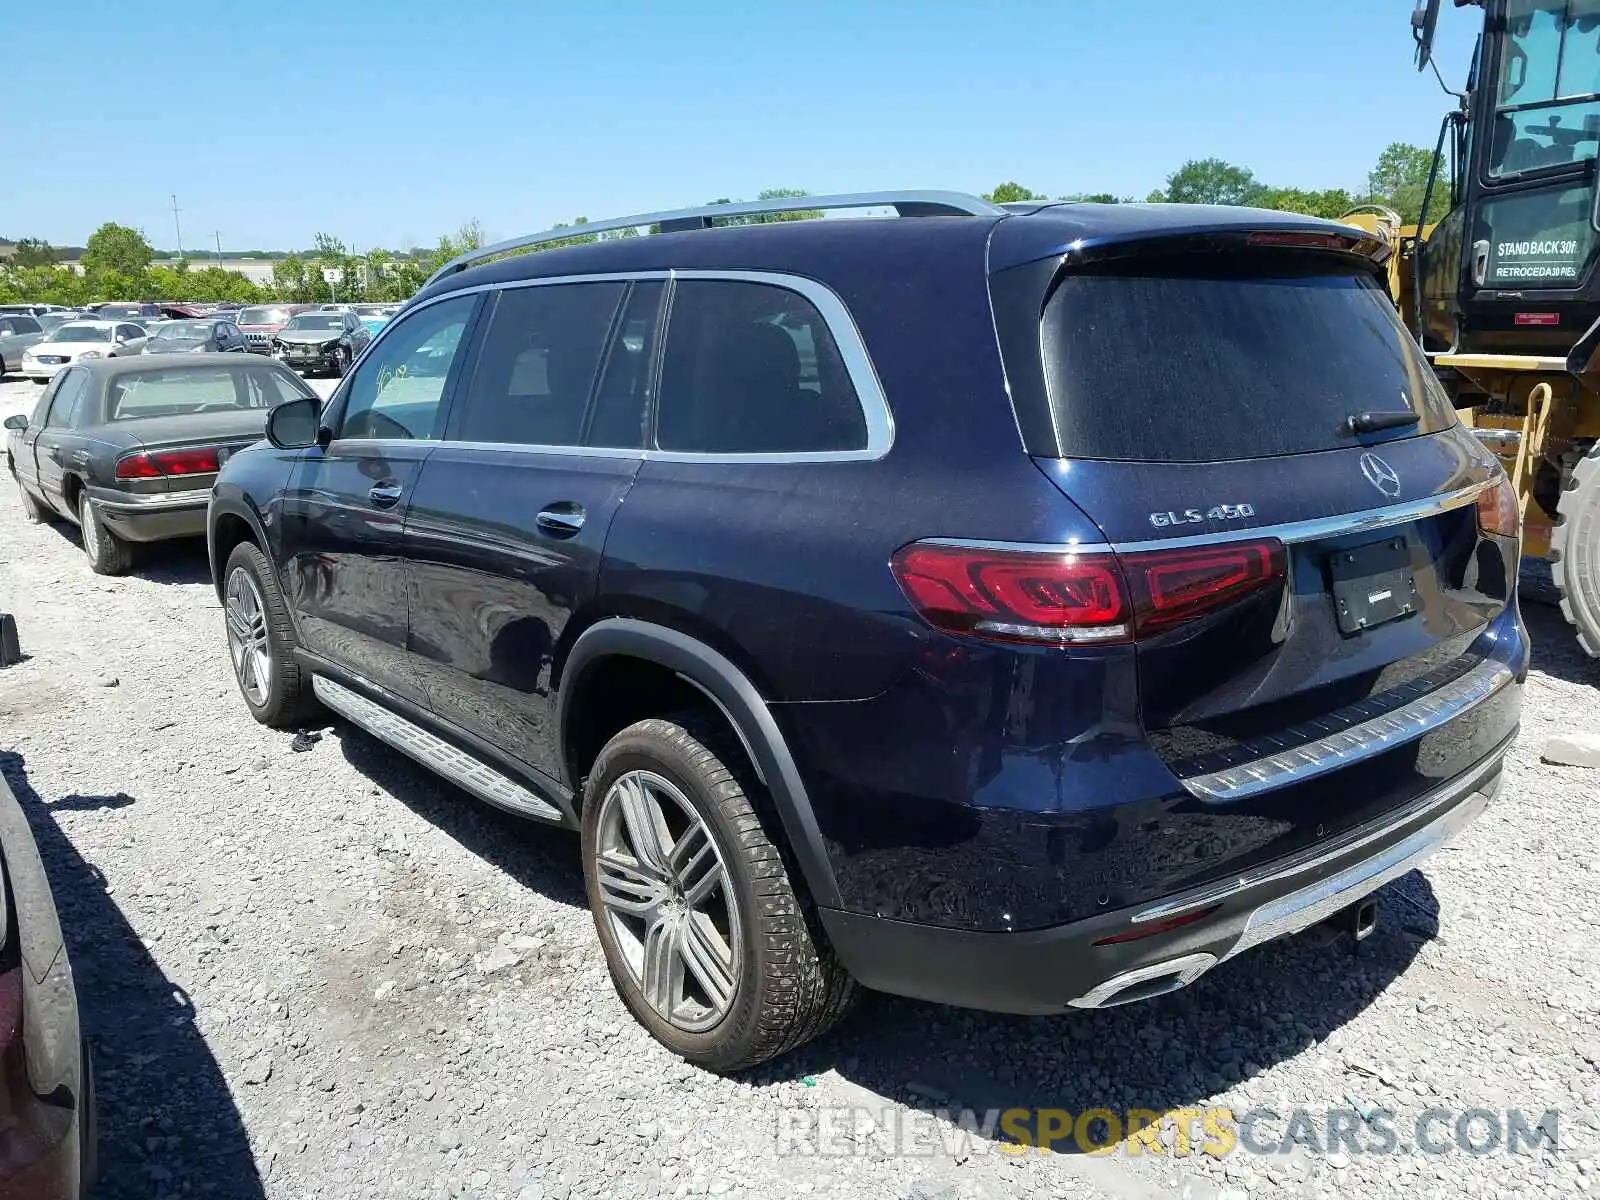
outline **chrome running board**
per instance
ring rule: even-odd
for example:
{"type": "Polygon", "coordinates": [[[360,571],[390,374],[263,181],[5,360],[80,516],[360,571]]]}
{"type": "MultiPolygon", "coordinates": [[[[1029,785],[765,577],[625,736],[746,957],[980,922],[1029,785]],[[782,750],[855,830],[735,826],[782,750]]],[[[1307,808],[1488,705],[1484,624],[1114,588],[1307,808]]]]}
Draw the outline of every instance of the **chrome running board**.
{"type": "Polygon", "coordinates": [[[322,675],[313,675],[313,690],[317,698],[333,711],[485,802],[518,814],[547,821],[563,822],[564,816],[556,807],[504,774],[385,707],[322,675]]]}

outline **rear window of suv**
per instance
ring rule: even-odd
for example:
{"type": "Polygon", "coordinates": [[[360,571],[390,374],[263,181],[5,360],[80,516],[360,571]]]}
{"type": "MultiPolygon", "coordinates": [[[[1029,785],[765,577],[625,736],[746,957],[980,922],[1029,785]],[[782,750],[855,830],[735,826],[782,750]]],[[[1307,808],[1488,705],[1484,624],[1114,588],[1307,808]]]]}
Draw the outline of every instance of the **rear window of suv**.
{"type": "Polygon", "coordinates": [[[1065,457],[1177,463],[1291,455],[1357,444],[1341,427],[1353,413],[1414,411],[1419,423],[1392,432],[1384,440],[1436,432],[1455,423],[1454,412],[1386,294],[1365,274],[1297,260],[1223,261],[1210,258],[1124,261],[1063,276],[1043,312],[1041,344],[1050,415],[1065,457]]]}

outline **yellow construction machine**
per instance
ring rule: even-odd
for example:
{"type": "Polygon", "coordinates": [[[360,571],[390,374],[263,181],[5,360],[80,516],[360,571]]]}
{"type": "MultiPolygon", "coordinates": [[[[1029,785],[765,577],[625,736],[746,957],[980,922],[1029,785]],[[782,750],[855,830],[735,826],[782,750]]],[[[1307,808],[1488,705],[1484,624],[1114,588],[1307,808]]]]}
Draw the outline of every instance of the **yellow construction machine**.
{"type": "MultiPolygon", "coordinates": [[[[1524,519],[1523,554],[1549,558],[1564,612],[1588,654],[1600,655],[1600,273],[1600,212],[1595,167],[1600,146],[1600,0],[1455,0],[1456,7],[1481,9],[1482,23],[1465,86],[1441,126],[1422,212],[1444,214],[1421,229],[1381,206],[1359,209],[1344,219],[1388,241],[1391,294],[1467,425],[1502,459],[1520,498],[1524,519]]],[[[1441,0],[1419,0],[1412,20],[1418,70],[1429,68],[1441,0]]]]}

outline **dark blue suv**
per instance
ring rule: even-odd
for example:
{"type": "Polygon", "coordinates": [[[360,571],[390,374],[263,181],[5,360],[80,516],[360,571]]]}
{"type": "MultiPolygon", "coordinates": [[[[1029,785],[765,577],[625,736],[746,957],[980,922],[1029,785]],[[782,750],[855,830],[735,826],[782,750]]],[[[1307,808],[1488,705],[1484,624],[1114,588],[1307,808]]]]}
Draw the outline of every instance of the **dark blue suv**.
{"type": "Polygon", "coordinates": [[[781,1054],[836,1021],[858,985],[954,1004],[1032,1014],[1120,1004],[1172,990],[1251,946],[1336,916],[1359,934],[1371,926],[1371,892],[1412,867],[1489,803],[1518,720],[1528,652],[1515,601],[1519,508],[1494,458],[1462,427],[1378,282],[1384,248],[1352,228],[1284,213],[1184,206],[996,205],[945,192],[820,198],[644,216],[590,225],[587,244],[540,247],[572,230],[487,247],[447,266],[384,328],[325,406],[293,400],[271,413],[269,442],[235,455],[218,478],[209,514],[211,560],[239,685],[257,720],[287,726],[329,708],[492,804],[581,830],[584,873],[601,943],[625,1003],[661,1041],[690,1060],[727,1071],[781,1054]]]}

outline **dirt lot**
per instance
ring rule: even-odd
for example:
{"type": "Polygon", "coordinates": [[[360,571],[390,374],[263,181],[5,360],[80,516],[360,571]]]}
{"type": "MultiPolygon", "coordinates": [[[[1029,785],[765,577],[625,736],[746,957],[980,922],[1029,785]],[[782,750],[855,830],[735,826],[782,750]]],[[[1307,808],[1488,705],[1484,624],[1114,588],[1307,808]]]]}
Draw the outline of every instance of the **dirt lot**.
{"type": "MultiPolygon", "coordinates": [[[[26,525],[10,480],[0,480],[0,609],[17,614],[27,662],[0,674],[0,765],[29,812],[57,893],[100,1071],[105,1197],[561,1197],[683,1195],[975,1198],[1014,1196],[1565,1196],[1589,1191],[1600,1122],[1600,881],[1593,837],[1599,775],[1539,763],[1538,748],[1551,732],[1600,728],[1600,670],[1580,656],[1551,602],[1547,573],[1525,572],[1525,611],[1537,645],[1525,724],[1500,801],[1457,845],[1382,893],[1382,929],[1359,949],[1298,942],[1252,951],[1180,994],[1144,1005],[1063,1019],[1008,1019],[871,996],[838,1033],[745,1080],[719,1080],[674,1061],[638,1028],[613,996],[582,900],[574,839],[492,813],[355,730],[331,724],[307,753],[254,723],[236,695],[201,546],[153,553],[125,580],[92,576],[70,525],[26,525]],[[999,1152],[990,1141],[929,1155],[891,1137],[912,1109],[948,1108],[1273,1109],[1256,1134],[1285,1153],[1126,1157],[999,1152]],[[1452,1145],[1456,1111],[1558,1111],[1560,1148],[1469,1154],[1452,1145]],[[1369,1148],[1390,1109],[1400,1149],[1380,1156],[1326,1143],[1329,1109],[1369,1148]],[[1416,1118],[1427,1109],[1452,1110],[1435,1128],[1440,1154],[1411,1147],[1416,1118]]],[[[31,408],[36,387],[2,383],[0,415],[31,408]]]]}

